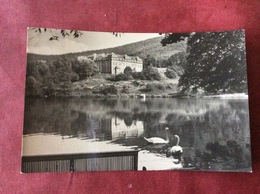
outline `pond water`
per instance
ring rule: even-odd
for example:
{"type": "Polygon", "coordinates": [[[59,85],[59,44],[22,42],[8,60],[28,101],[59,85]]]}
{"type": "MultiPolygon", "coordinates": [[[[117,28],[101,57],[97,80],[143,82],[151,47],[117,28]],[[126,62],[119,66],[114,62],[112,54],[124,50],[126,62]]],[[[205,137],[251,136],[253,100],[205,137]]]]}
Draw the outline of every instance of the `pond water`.
{"type": "Polygon", "coordinates": [[[138,159],[138,169],[156,170],[179,169],[218,171],[251,171],[250,137],[248,103],[248,99],[213,99],[193,98],[179,99],[175,98],[141,99],[93,99],[71,98],[47,99],[27,98],[25,105],[24,136],[23,141],[23,155],[44,155],[72,153],[116,151],[132,149],[140,149],[138,159]],[[178,135],[180,139],[179,145],[183,148],[183,155],[174,156],[168,156],[168,149],[177,144],[177,139],[173,135],[178,135]],[[149,145],[144,138],[157,137],[166,139],[166,134],[169,138],[169,144],[149,145]],[[165,129],[166,127],[170,128],[166,133],[165,129]]]}

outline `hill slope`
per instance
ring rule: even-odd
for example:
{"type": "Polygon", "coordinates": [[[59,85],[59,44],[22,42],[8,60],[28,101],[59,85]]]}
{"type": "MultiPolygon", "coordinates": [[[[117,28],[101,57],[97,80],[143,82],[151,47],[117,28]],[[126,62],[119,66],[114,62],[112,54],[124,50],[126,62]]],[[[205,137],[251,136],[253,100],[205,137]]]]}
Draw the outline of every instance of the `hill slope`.
{"type": "Polygon", "coordinates": [[[153,38],[138,42],[116,47],[104,49],[87,51],[78,53],[70,53],[62,55],[43,55],[28,53],[28,60],[54,60],[58,58],[75,58],[75,57],[84,55],[86,56],[90,55],[94,53],[100,54],[101,53],[109,53],[113,52],[117,54],[137,55],[138,56],[143,59],[148,55],[154,56],[153,57],[157,60],[162,60],[167,59],[172,55],[179,52],[185,52],[186,50],[186,42],[184,41],[169,45],[163,47],[160,42],[163,37],[155,37],[157,38],[153,38]]]}

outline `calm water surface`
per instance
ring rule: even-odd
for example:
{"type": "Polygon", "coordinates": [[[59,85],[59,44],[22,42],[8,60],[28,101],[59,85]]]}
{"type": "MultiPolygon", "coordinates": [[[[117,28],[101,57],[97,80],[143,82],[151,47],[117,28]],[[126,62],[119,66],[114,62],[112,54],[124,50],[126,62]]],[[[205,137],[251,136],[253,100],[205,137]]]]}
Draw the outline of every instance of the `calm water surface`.
{"type": "Polygon", "coordinates": [[[237,100],[209,99],[172,99],[168,98],[164,99],[146,99],[146,101],[139,99],[81,99],[77,98],[63,99],[43,99],[27,98],[26,101],[24,129],[24,139],[23,154],[32,154],[37,153],[48,154],[52,145],[51,153],[70,152],[78,152],[83,146],[85,151],[90,152],[97,149],[96,145],[101,147],[99,150],[104,149],[112,151],[119,149],[139,149],[139,159],[140,167],[145,166],[149,170],[154,170],[158,169],[165,164],[169,170],[174,168],[176,158],[168,157],[166,155],[168,149],[176,144],[175,133],[180,137],[180,145],[183,149],[183,154],[178,160],[178,168],[183,169],[206,170],[237,171],[251,171],[251,165],[248,101],[244,99],[237,100]],[[166,138],[165,127],[169,127],[168,135],[170,140],[169,144],[157,146],[148,145],[143,137],[157,137],[166,138]],[[38,144],[37,146],[30,145],[30,142],[38,144]],[[174,166],[167,166],[166,163],[174,166]]]}

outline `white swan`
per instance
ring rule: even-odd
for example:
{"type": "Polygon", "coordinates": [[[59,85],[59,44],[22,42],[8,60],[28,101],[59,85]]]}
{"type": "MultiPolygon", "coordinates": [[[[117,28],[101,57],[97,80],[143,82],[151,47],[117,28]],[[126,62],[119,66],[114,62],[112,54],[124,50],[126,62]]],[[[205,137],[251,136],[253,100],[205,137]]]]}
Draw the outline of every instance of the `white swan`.
{"type": "Polygon", "coordinates": [[[146,94],[141,94],[137,95],[137,97],[142,99],[140,100],[144,102],[146,101],[146,94]]]}
{"type": "Polygon", "coordinates": [[[168,132],[169,128],[167,126],[165,129],[166,137],[166,139],[161,138],[157,137],[153,137],[149,138],[144,137],[144,138],[148,143],[153,144],[165,144],[169,143],[169,139],[168,132]]]}
{"type": "Polygon", "coordinates": [[[175,155],[182,154],[183,152],[183,150],[181,146],[179,146],[180,139],[178,135],[174,135],[175,138],[177,138],[177,142],[176,145],[171,148],[170,149],[168,154],[175,155]]]}

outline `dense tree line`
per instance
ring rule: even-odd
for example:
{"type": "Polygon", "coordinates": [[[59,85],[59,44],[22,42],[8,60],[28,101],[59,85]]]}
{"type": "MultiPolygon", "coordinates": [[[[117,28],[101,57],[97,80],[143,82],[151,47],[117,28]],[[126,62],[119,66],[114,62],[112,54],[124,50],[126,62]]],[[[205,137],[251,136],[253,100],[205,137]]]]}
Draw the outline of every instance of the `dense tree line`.
{"type": "Polygon", "coordinates": [[[72,63],[72,69],[79,77],[78,81],[79,80],[82,80],[92,76],[98,73],[99,73],[99,69],[96,63],[92,60],[88,59],[84,59],[84,60],[77,61],[79,60],[73,60],[72,63]]]}
{"type": "Polygon", "coordinates": [[[183,92],[197,92],[198,90],[202,90],[207,93],[224,93],[247,92],[246,58],[245,57],[245,40],[243,31],[228,31],[224,32],[198,33],[185,34],[181,34],[175,37],[175,34],[167,35],[161,43],[164,45],[171,44],[187,38],[188,43],[187,52],[187,64],[184,68],[184,72],[179,81],[179,85],[182,89],[183,92]]]}
{"type": "Polygon", "coordinates": [[[111,81],[119,81],[134,80],[132,79],[139,80],[157,80],[157,81],[161,80],[161,76],[159,73],[157,68],[152,66],[148,66],[144,68],[143,71],[139,72],[136,72],[132,71],[131,67],[126,67],[124,71],[124,73],[122,73],[115,75],[111,75],[110,77],[106,78],[111,81]]]}
{"type": "Polygon", "coordinates": [[[148,55],[144,58],[143,63],[144,68],[148,66],[151,66],[159,68],[170,68],[171,66],[175,66],[184,67],[186,64],[186,60],[187,56],[186,52],[179,52],[170,56],[166,59],[161,60],[154,57],[150,55],[148,55]]]}
{"type": "Polygon", "coordinates": [[[35,61],[28,60],[27,64],[26,83],[26,95],[33,96],[52,96],[69,95],[70,90],[72,86],[72,82],[84,79],[94,75],[99,72],[97,65],[93,61],[87,60],[79,61],[75,59],[71,60],[67,59],[61,59],[63,58],[52,61],[39,60],[35,61]]]}
{"type": "Polygon", "coordinates": [[[180,52],[173,55],[163,62],[164,66],[165,67],[167,68],[165,74],[167,77],[173,79],[177,77],[177,76],[181,76],[184,72],[184,68],[185,70],[187,63],[187,59],[186,61],[187,56],[186,52],[180,52]]]}

